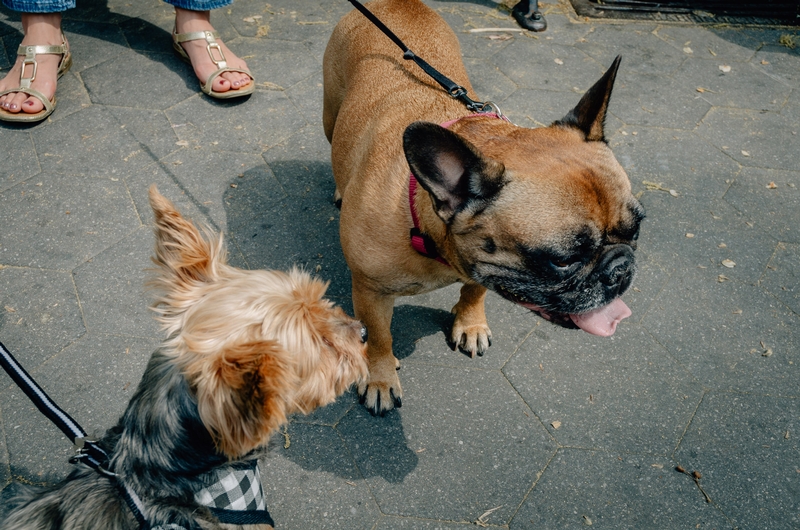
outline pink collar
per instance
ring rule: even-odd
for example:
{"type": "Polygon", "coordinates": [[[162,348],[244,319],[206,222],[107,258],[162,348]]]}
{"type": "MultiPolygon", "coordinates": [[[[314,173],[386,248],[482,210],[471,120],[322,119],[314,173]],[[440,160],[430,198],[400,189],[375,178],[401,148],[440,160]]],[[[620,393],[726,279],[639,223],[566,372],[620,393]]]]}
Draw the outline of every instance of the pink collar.
{"type": "MultiPolygon", "coordinates": [[[[409,202],[412,219],[414,225],[410,232],[411,245],[415,251],[424,256],[433,259],[447,266],[450,266],[446,259],[441,256],[436,248],[435,242],[431,239],[429,235],[421,231],[415,201],[416,192],[418,184],[416,177],[410,172],[409,179],[409,202]]],[[[448,128],[462,119],[479,116],[484,116],[507,120],[505,116],[494,113],[477,113],[466,116],[441,123],[440,126],[444,128],[448,128]]]]}

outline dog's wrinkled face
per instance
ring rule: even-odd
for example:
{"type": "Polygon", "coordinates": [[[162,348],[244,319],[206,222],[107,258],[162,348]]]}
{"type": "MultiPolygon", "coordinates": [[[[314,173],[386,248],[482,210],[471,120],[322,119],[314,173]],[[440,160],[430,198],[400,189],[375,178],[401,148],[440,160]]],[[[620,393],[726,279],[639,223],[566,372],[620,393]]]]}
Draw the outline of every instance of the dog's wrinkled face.
{"type": "Polygon", "coordinates": [[[500,120],[461,120],[451,131],[434,124],[418,122],[408,127],[404,139],[407,160],[418,180],[430,194],[436,213],[445,221],[456,258],[452,264],[476,282],[560,325],[580,328],[597,335],[612,335],[619,321],[631,314],[619,297],[630,286],[636,270],[634,252],[644,211],[632,194],[629,179],[604,140],[602,125],[618,62],[609,71],[565,118],[546,128],[532,129],[520,128],[500,120]]]}
{"type": "Polygon", "coordinates": [[[199,414],[220,452],[237,459],[267,442],[270,435],[294,412],[308,413],[316,407],[330,403],[353,383],[365,379],[368,372],[366,356],[366,328],[323,297],[328,285],[295,268],[288,272],[238,269],[227,265],[221,237],[202,237],[193,224],[181,217],[172,204],[153,188],[149,196],[156,218],[156,262],[158,275],[150,282],[157,295],[154,307],[169,337],[162,351],[175,359],[196,397],[199,414]]]}

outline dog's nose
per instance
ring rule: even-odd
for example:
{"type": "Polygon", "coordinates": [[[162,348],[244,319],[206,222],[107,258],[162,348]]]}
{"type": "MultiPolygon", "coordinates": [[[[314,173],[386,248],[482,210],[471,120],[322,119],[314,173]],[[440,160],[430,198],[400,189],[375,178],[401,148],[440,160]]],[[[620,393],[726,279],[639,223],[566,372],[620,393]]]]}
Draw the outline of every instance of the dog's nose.
{"type": "Polygon", "coordinates": [[[626,279],[631,273],[633,262],[633,253],[631,248],[627,245],[616,245],[607,251],[602,259],[601,266],[600,281],[605,285],[609,287],[613,287],[618,285],[626,279]]]}
{"type": "Polygon", "coordinates": [[[366,343],[368,339],[368,332],[366,326],[362,325],[360,332],[361,340],[362,343],[366,343]]]}

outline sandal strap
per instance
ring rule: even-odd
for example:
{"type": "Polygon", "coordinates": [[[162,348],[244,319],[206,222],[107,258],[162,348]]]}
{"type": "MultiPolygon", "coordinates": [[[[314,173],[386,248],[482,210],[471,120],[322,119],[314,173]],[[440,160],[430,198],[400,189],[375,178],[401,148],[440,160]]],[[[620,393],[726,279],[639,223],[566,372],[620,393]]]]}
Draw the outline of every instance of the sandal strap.
{"type": "Polygon", "coordinates": [[[18,88],[13,88],[15,89],[10,89],[0,92],[0,97],[10,93],[19,92],[23,92],[37,99],[42,103],[44,108],[42,112],[46,112],[48,115],[53,112],[54,106],[54,100],[52,101],[47,98],[40,92],[36,90],[31,88],[27,88],[23,91],[18,88]]]}
{"type": "Polygon", "coordinates": [[[59,45],[20,45],[18,49],[17,54],[24,57],[22,65],[22,69],[20,75],[20,88],[29,89],[32,83],[35,79],[38,67],[38,63],[36,59],[36,55],[47,54],[58,54],[64,56],[68,53],[66,42],[59,45]],[[27,78],[25,75],[26,66],[32,66],[32,73],[27,78]]]}
{"type": "Polygon", "coordinates": [[[179,43],[196,40],[206,40],[207,44],[206,48],[210,58],[217,68],[222,69],[227,67],[227,63],[221,48],[216,40],[219,36],[218,31],[197,31],[199,32],[177,33],[172,34],[174,42],[179,43]],[[218,55],[218,59],[214,54],[214,50],[218,55]]]}
{"type": "MultiPolygon", "coordinates": [[[[251,72],[247,69],[243,68],[223,67],[212,73],[207,79],[205,83],[201,83],[201,90],[206,94],[210,96],[213,94],[221,94],[212,90],[212,85],[214,80],[223,73],[228,72],[244,73],[250,77],[252,82],[254,82],[254,78],[251,72]]],[[[231,90],[230,93],[236,93],[238,90],[231,90]]],[[[222,93],[227,95],[227,92],[222,93]]]]}

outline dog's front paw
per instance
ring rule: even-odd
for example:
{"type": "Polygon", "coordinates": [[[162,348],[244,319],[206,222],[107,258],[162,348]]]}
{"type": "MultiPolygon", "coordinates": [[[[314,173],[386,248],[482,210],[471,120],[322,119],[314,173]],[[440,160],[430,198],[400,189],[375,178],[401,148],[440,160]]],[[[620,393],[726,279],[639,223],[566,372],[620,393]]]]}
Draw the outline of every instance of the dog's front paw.
{"type": "Polygon", "coordinates": [[[482,322],[470,322],[467,318],[463,318],[463,314],[453,309],[456,313],[456,317],[451,331],[450,342],[453,348],[458,348],[467,353],[473,358],[476,354],[482,357],[492,343],[492,333],[484,319],[482,322]]]}
{"type": "Polygon", "coordinates": [[[373,416],[379,416],[383,417],[386,413],[394,408],[400,408],[402,405],[402,397],[403,395],[398,376],[393,372],[389,376],[379,379],[370,375],[370,379],[366,384],[362,383],[358,388],[359,400],[373,416]]]}

